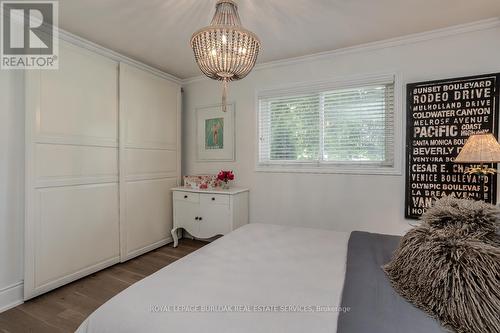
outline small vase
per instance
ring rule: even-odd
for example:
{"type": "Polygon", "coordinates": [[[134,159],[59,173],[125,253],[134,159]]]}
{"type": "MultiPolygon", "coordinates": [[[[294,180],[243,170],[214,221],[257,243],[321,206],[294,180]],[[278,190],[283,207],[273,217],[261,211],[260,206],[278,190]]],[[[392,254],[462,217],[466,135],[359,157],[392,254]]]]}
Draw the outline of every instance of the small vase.
{"type": "Polygon", "coordinates": [[[230,188],[229,185],[229,183],[227,182],[222,182],[221,187],[221,188],[226,190],[230,188]]]}

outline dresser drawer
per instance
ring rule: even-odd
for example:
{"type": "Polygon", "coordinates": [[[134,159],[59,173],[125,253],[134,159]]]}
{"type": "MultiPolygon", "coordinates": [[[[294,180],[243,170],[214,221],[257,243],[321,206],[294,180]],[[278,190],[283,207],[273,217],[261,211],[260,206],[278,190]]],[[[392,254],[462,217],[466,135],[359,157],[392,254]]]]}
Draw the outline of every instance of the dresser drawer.
{"type": "Polygon", "coordinates": [[[229,195],[219,194],[200,194],[200,199],[201,203],[206,204],[227,205],[228,207],[229,203],[229,195]]]}
{"type": "Polygon", "coordinates": [[[180,191],[174,191],[173,195],[173,199],[179,201],[186,201],[191,202],[198,203],[200,199],[200,195],[197,193],[186,192],[180,191]]]}

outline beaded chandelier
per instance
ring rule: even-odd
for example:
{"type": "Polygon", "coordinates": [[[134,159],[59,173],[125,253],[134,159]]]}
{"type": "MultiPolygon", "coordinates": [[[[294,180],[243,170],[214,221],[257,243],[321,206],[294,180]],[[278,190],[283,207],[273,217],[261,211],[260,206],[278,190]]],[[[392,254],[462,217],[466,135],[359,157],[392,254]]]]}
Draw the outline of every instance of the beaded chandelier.
{"type": "Polygon", "coordinates": [[[227,88],[228,82],[242,79],[251,71],[256,62],[260,47],[260,42],[257,36],[253,33],[243,28],[237,10],[237,4],[232,0],[218,0],[216,6],[216,11],[210,25],[195,32],[191,39],[191,46],[193,49],[196,62],[203,73],[208,77],[215,80],[222,81],[223,86],[222,103],[222,110],[226,112],[227,96],[227,88]]]}

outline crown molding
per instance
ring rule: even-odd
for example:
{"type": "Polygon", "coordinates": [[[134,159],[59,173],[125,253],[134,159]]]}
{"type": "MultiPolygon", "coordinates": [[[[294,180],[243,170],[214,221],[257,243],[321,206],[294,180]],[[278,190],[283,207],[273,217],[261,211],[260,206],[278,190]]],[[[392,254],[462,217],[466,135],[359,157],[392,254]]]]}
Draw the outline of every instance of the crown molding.
{"type": "MultiPolygon", "coordinates": [[[[492,18],[464,24],[456,25],[444,28],[418,33],[403,36],[384,40],[367,43],[308,55],[267,62],[258,64],[254,67],[254,71],[291,65],[329,58],[329,57],[354,53],[370,51],[416,43],[472,32],[492,29],[500,27],[500,16],[492,18]]],[[[207,77],[202,75],[181,80],[183,86],[208,79],[207,77]]]]}
{"type": "Polygon", "coordinates": [[[118,62],[122,62],[141,69],[149,72],[163,78],[180,85],[183,83],[183,80],[175,76],[131,58],[107,48],[64,30],[59,28],[57,28],[59,32],[59,39],[94,52],[104,56],[118,62]]]}
{"type": "MultiPolygon", "coordinates": [[[[122,62],[144,70],[175,83],[181,85],[183,81],[182,79],[139,61],[126,56],[77,35],[71,33],[57,26],[53,26],[42,21],[41,27],[44,32],[49,34],[53,33],[53,29],[55,29],[57,38],[72,44],[94,52],[118,62],[122,62]]],[[[24,18],[28,20],[31,19],[24,13],[24,18]]]]}

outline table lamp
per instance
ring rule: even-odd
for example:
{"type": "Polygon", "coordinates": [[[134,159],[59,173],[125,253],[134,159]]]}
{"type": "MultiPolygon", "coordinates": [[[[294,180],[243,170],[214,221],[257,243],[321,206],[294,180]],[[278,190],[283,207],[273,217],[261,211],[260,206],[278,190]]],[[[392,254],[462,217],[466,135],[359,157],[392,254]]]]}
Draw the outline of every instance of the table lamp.
{"type": "Polygon", "coordinates": [[[485,176],[489,174],[493,174],[497,172],[495,168],[490,168],[487,164],[500,162],[500,145],[492,133],[486,133],[484,134],[474,134],[469,137],[459,154],[454,161],[456,163],[464,163],[479,164],[479,167],[470,167],[466,169],[465,173],[478,175],[481,182],[481,200],[484,200],[484,192],[485,176]]]}

